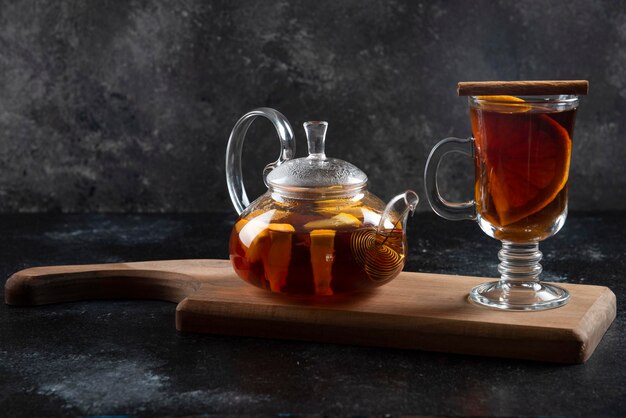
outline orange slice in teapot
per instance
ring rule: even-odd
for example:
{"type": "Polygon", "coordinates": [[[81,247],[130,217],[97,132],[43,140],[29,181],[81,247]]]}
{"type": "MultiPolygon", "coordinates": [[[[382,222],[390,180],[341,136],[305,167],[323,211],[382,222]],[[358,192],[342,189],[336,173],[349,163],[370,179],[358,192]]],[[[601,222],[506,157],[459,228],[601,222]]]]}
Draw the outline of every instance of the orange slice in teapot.
{"type": "Polygon", "coordinates": [[[264,269],[267,280],[270,282],[270,287],[273,292],[280,292],[282,287],[285,286],[289,269],[289,264],[291,260],[292,241],[295,228],[289,224],[272,223],[268,226],[269,242],[269,251],[266,252],[267,256],[263,258],[264,269]]]}
{"type": "Polygon", "coordinates": [[[310,250],[310,256],[316,295],[332,295],[331,283],[332,277],[332,269],[335,253],[334,248],[335,230],[319,229],[310,232],[311,243],[310,250]]]}
{"type": "Polygon", "coordinates": [[[307,229],[329,229],[347,227],[357,227],[361,226],[361,221],[354,215],[342,212],[330,218],[312,221],[305,224],[304,227],[307,229]]]}

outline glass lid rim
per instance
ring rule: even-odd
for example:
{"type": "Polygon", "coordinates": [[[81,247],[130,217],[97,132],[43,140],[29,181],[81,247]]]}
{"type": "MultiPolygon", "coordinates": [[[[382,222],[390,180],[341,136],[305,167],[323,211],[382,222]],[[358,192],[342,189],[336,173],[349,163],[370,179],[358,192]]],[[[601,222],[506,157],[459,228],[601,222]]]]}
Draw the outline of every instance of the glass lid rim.
{"type": "Polygon", "coordinates": [[[270,193],[278,193],[283,196],[291,198],[298,198],[311,200],[322,197],[336,197],[353,195],[367,188],[367,181],[360,183],[345,185],[321,186],[294,186],[278,185],[270,183],[268,187],[270,193]]]}

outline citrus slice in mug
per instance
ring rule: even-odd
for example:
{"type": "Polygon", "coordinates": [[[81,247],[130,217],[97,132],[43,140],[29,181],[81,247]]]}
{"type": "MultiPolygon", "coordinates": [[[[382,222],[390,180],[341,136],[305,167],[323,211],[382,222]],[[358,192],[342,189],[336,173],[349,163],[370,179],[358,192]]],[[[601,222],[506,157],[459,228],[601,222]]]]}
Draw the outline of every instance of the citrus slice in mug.
{"type": "Polygon", "coordinates": [[[473,115],[479,120],[473,120],[478,148],[482,147],[488,178],[488,188],[501,226],[512,224],[533,214],[550,204],[567,183],[571,151],[571,140],[567,131],[547,113],[533,111],[513,112],[492,111],[482,107],[478,109],[479,116],[473,115]]]}
{"type": "Polygon", "coordinates": [[[532,109],[532,107],[525,104],[524,100],[515,96],[503,95],[494,95],[490,96],[475,96],[481,109],[487,110],[513,113],[522,112],[526,112],[532,109]]]}

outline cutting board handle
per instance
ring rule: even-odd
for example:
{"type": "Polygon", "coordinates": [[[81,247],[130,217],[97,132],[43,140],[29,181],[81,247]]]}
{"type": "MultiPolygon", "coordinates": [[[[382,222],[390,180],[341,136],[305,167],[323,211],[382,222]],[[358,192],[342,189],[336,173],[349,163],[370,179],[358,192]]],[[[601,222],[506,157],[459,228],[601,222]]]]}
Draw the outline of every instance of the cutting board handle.
{"type": "Polygon", "coordinates": [[[196,291],[202,283],[194,277],[178,272],[164,270],[158,262],[143,262],[141,263],[98,264],[88,265],[36,267],[19,271],[10,277],[5,286],[5,303],[9,305],[38,305],[92,299],[153,299],[178,302],[196,291]]]}

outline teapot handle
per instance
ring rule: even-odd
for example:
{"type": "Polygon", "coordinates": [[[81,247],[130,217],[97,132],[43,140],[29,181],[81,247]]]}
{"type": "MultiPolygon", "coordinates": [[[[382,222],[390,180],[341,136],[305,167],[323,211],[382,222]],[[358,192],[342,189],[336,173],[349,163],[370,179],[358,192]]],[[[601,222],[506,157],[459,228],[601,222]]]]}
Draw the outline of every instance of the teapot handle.
{"type": "Polygon", "coordinates": [[[263,181],[267,185],[266,178],[269,173],[279,165],[295,156],[295,141],[292,128],[285,116],[273,109],[264,107],[255,109],[247,113],[238,120],[231,133],[228,144],[226,154],[226,176],[229,193],[233,204],[238,214],[241,214],[246,207],[250,204],[243,181],[241,162],[241,158],[244,140],[247,132],[253,121],[259,116],[265,117],[271,121],[276,129],[281,143],[281,150],[278,159],[274,162],[267,165],[263,171],[263,181]]]}

